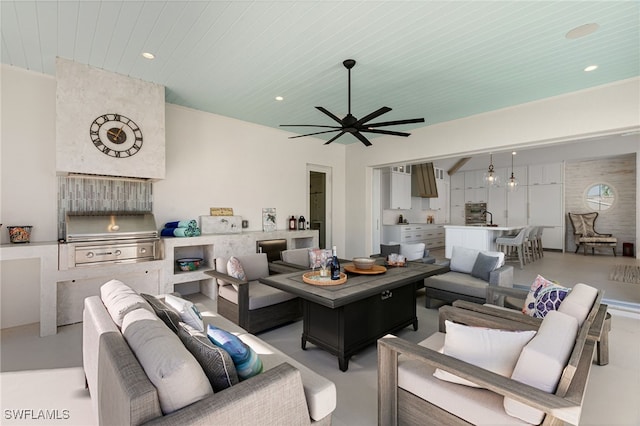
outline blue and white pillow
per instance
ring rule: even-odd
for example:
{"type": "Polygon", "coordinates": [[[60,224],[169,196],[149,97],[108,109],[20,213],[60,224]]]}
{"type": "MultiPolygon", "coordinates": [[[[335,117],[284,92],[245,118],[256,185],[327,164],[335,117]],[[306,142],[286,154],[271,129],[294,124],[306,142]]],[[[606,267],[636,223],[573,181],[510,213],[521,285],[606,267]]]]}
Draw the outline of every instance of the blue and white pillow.
{"type": "Polygon", "coordinates": [[[204,324],[200,313],[195,304],[190,301],[169,294],[165,296],[165,302],[177,311],[184,322],[199,331],[204,331],[204,324]]]}
{"type": "Polygon", "coordinates": [[[241,381],[257,375],[263,371],[263,365],[261,360],[255,351],[243,342],[235,335],[212,325],[208,325],[207,330],[207,336],[214,344],[228,352],[234,362],[238,376],[241,381]]]}

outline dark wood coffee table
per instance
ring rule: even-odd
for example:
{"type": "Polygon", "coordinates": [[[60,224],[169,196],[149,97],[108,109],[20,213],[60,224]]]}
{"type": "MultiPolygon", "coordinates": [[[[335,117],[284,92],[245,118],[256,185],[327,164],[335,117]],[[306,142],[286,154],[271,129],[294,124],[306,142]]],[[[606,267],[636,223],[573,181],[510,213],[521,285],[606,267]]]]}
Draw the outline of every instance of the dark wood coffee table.
{"type": "Polygon", "coordinates": [[[446,272],[448,268],[433,264],[411,263],[405,267],[389,267],[385,273],[374,275],[348,274],[347,283],[334,286],[323,286],[308,284],[303,281],[303,272],[297,272],[275,275],[260,279],[261,283],[298,295],[303,301],[303,332],[301,341],[302,349],[306,349],[306,343],[309,342],[328,351],[338,357],[340,371],[347,371],[350,357],[363,348],[377,341],[380,337],[412,324],[415,331],[419,328],[416,313],[416,290],[423,285],[422,280],[427,277],[446,272]]]}

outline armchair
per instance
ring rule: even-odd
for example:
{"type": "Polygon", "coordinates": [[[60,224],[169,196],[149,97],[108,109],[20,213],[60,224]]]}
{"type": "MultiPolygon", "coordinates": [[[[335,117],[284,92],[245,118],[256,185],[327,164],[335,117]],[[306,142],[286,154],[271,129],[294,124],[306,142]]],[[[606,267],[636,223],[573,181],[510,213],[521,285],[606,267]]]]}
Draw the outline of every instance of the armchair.
{"type": "MultiPolygon", "coordinates": [[[[528,293],[528,289],[520,288],[488,287],[487,292],[487,303],[483,305],[476,304],[461,300],[453,302],[453,306],[460,308],[494,316],[498,316],[505,319],[529,324],[536,327],[542,322],[542,318],[535,318],[524,314],[518,309],[523,305],[528,293]]],[[[609,361],[609,355],[608,334],[611,329],[611,315],[607,312],[608,306],[601,303],[602,292],[598,292],[593,303],[598,309],[587,337],[596,343],[596,361],[598,365],[607,365],[609,361]]],[[[578,283],[574,288],[579,290],[573,294],[569,293],[566,300],[575,299],[579,293],[585,294],[584,287],[589,287],[578,283]]],[[[571,300],[564,308],[560,305],[560,311],[570,311],[571,300]]]]}
{"type": "Polygon", "coordinates": [[[589,330],[596,319],[599,304],[595,303],[583,325],[578,327],[576,319],[559,312],[550,313],[538,326],[450,306],[440,307],[441,325],[447,320],[460,324],[503,330],[536,330],[538,334],[523,347],[511,376],[504,376],[439,352],[446,344],[444,328],[417,345],[390,335],[378,340],[378,424],[383,425],[410,424],[449,424],[458,425],[481,424],[542,424],[546,425],[579,424],[581,410],[594,350],[594,342],[588,339],[589,330]],[[479,388],[444,381],[432,376],[436,368],[475,383],[479,388]],[[537,381],[541,377],[548,379],[544,385],[537,381]],[[565,348],[559,353],[555,350],[561,346],[565,348]],[[551,376],[546,375],[551,370],[556,371],[551,376]]]}
{"type": "Polygon", "coordinates": [[[576,246],[576,250],[575,253],[577,253],[581,245],[584,250],[584,255],[587,255],[587,247],[591,247],[592,253],[593,255],[595,247],[611,247],[615,258],[616,254],[617,238],[612,236],[612,234],[605,234],[595,231],[595,222],[598,216],[598,212],[580,213],[568,213],[569,218],[574,230],[574,238],[576,246]]]}
{"type": "Polygon", "coordinates": [[[220,257],[215,259],[215,270],[205,272],[216,278],[218,283],[217,302],[217,309],[219,314],[253,334],[302,318],[302,309],[300,299],[291,294],[260,283],[258,279],[268,276],[270,272],[266,253],[255,253],[236,257],[245,273],[244,279],[231,276],[228,271],[229,259],[220,257]]]}

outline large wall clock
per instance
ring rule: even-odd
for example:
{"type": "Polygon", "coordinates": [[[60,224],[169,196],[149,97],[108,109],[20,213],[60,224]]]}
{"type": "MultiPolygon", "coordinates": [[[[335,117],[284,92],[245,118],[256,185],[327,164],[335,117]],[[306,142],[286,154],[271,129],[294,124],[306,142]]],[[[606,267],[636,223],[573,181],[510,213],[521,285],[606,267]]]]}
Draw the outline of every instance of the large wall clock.
{"type": "Polygon", "coordinates": [[[90,136],[94,146],[104,154],[116,158],[125,158],[133,156],[141,149],[143,142],[143,137],[142,132],[138,125],[131,119],[123,115],[115,113],[107,113],[99,116],[92,121],[90,128],[90,136]]]}

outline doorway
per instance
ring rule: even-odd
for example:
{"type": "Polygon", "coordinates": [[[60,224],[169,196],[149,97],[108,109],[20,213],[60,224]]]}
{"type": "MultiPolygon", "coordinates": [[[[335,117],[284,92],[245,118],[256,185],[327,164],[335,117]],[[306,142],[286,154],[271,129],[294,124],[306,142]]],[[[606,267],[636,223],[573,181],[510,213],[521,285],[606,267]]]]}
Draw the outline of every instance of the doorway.
{"type": "Polygon", "coordinates": [[[308,165],[308,185],[309,191],[308,195],[309,217],[310,229],[319,231],[319,248],[326,248],[331,246],[331,205],[330,201],[331,183],[331,169],[323,166],[308,165]]]}

